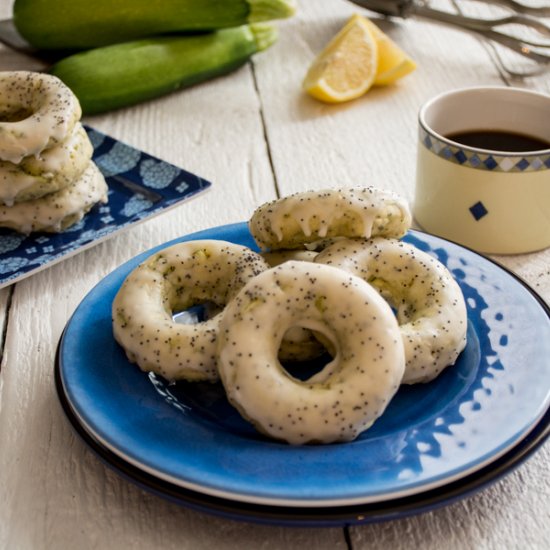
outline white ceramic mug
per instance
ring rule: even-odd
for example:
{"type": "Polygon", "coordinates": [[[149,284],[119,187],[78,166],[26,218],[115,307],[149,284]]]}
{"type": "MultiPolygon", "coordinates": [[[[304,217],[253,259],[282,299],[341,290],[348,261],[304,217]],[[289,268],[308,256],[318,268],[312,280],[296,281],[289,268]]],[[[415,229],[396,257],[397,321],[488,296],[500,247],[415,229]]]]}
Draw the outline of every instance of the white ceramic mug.
{"type": "Polygon", "coordinates": [[[419,135],[415,199],[413,209],[415,219],[422,229],[485,253],[508,254],[536,251],[550,246],[550,96],[518,88],[498,87],[476,87],[456,90],[441,94],[427,102],[421,109],[419,115],[419,135]],[[529,135],[544,141],[547,147],[534,151],[506,151],[468,146],[460,143],[453,136],[464,131],[489,130],[529,135]]]}

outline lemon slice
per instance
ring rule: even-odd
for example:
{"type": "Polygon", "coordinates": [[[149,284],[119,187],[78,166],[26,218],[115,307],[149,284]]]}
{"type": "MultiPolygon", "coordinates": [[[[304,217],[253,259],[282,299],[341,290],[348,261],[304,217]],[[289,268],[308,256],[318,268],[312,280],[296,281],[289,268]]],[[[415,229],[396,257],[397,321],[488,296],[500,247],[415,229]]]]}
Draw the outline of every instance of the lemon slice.
{"type": "Polygon", "coordinates": [[[372,85],[377,74],[378,56],[378,47],[369,23],[363,16],[353,16],[325,47],[315,59],[309,69],[303,82],[303,87],[306,92],[317,99],[330,103],[340,103],[354,99],[364,94],[372,85]]]}
{"type": "MultiPolygon", "coordinates": [[[[366,23],[369,27],[376,41],[378,48],[378,66],[373,85],[388,85],[405,76],[416,69],[416,63],[388,36],[377,26],[372,21],[365,19],[366,23]]],[[[362,17],[358,15],[356,17],[362,17]]]]}

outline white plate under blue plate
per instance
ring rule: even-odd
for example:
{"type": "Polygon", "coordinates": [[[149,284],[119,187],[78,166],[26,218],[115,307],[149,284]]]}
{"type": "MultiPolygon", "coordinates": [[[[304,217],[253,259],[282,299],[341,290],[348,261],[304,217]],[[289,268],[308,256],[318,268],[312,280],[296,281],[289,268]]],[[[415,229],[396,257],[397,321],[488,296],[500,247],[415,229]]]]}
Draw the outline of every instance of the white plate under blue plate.
{"type": "MultiPolygon", "coordinates": [[[[170,386],[130,364],[111,334],[111,302],[126,275],[158,247],[131,260],[106,277],[85,298],[68,323],[59,349],[59,367],[64,393],[80,423],[89,434],[116,455],[156,477],[201,493],[247,503],[323,507],[379,502],[418,494],[454,482],[492,463],[526,436],[548,409],[550,401],[550,318],[547,309],[522,283],[495,264],[473,252],[433,236],[411,231],[405,239],[436,257],[448,267],[461,286],[467,302],[469,322],[468,345],[457,362],[431,383],[401,388],[381,418],[354,442],[321,446],[291,446],[262,437],[230,407],[219,384],[178,383],[170,386]]],[[[245,223],[206,230],[174,241],[213,238],[254,246],[245,223]]]]}
{"type": "Polygon", "coordinates": [[[96,130],[86,127],[87,132],[94,147],[93,159],[105,177],[109,188],[109,203],[95,206],[81,221],[59,234],[36,233],[26,236],[11,230],[0,228],[0,288],[13,283],[101,242],[117,233],[175,206],[210,187],[211,183],[191,173],[134,148],[96,130]]]}

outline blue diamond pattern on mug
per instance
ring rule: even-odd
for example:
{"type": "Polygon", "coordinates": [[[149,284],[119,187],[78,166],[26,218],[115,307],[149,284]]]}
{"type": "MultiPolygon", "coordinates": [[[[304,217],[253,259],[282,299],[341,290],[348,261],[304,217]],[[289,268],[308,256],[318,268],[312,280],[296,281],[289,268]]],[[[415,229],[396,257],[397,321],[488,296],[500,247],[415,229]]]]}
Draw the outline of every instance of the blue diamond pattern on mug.
{"type": "Polygon", "coordinates": [[[476,169],[492,171],[507,172],[532,172],[546,170],[550,170],[550,154],[541,155],[540,153],[530,155],[520,154],[505,154],[501,155],[489,154],[484,154],[467,147],[460,147],[439,139],[427,132],[424,128],[419,127],[419,142],[424,145],[427,149],[438,156],[456,163],[476,169]]]}
{"type": "Polygon", "coordinates": [[[522,171],[525,171],[529,166],[529,162],[527,159],[523,158],[516,164],[516,168],[517,168],[522,171]]]}
{"type": "Polygon", "coordinates": [[[477,154],[473,154],[469,159],[469,162],[471,166],[475,168],[479,166],[481,163],[481,161],[477,154]]]}
{"type": "Polygon", "coordinates": [[[538,157],[531,163],[531,167],[535,170],[538,170],[543,164],[542,160],[538,157]]]}
{"type": "Polygon", "coordinates": [[[454,155],[459,164],[464,164],[468,159],[468,158],[464,152],[465,151],[459,150],[457,151],[456,151],[454,155]]]}
{"type": "Polygon", "coordinates": [[[489,170],[493,170],[498,167],[498,163],[497,162],[493,156],[489,156],[483,163],[487,168],[489,170]]]}
{"type": "Polygon", "coordinates": [[[474,217],[476,221],[478,221],[486,215],[489,213],[481,201],[479,201],[469,208],[470,211],[474,217]]]}
{"type": "Polygon", "coordinates": [[[443,147],[440,152],[439,155],[443,157],[443,158],[450,159],[452,156],[453,158],[453,152],[451,148],[449,147],[443,147]]]}
{"type": "Polygon", "coordinates": [[[95,207],[79,222],[58,234],[37,233],[26,236],[7,229],[0,229],[0,287],[20,279],[64,257],[75,253],[143,220],[158,214],[210,187],[211,183],[189,172],[154,157],[90,128],[85,128],[94,147],[93,159],[105,177],[109,188],[109,202],[95,207]]]}

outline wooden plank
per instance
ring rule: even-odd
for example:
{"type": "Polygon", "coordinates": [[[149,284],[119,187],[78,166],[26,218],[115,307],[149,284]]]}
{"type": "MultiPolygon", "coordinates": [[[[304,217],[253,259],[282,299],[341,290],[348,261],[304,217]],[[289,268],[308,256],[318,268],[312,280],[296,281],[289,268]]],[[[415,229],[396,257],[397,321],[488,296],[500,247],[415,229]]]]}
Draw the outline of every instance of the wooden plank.
{"type": "MultiPolygon", "coordinates": [[[[417,133],[417,113],[424,101],[441,92],[455,88],[480,85],[510,85],[512,81],[503,79],[483,44],[476,36],[432,23],[424,22],[376,19],[376,15],[348,2],[326,0],[303,5],[298,16],[283,25],[281,42],[292,45],[291,55],[283,48],[274,49],[254,64],[262,99],[269,143],[280,196],[299,191],[349,185],[372,185],[391,189],[403,195],[412,204],[414,195],[417,133]],[[419,63],[418,70],[390,87],[372,89],[363,97],[344,105],[325,105],[305,95],[299,87],[311,61],[351,14],[360,11],[374,20],[419,63]]],[[[515,270],[548,299],[550,251],[545,251],[535,259],[498,256],[498,261],[515,270]]],[[[549,93],[550,77],[547,73],[512,84],[549,93]]],[[[467,14],[489,16],[487,6],[479,8],[479,2],[463,2],[460,6],[469,6],[467,14]]],[[[452,3],[442,0],[431,4],[440,9],[455,11],[452,3]]]]}
{"type": "MultiPolygon", "coordinates": [[[[228,77],[130,109],[85,120],[88,124],[213,181],[213,190],[193,201],[63,262],[16,285],[6,341],[5,359],[0,377],[0,502],[0,547],[28,549],[53,548],[201,548],[226,547],[302,548],[307,540],[320,548],[346,548],[341,528],[320,532],[303,529],[291,530],[250,525],[212,517],[176,506],[145,493],[105,468],[73,434],[58,404],[53,385],[53,364],[56,345],[66,322],[83,296],[105,275],[125,260],[150,247],[189,232],[245,219],[257,204],[276,196],[263,132],[259,99],[253,83],[250,66],[246,66],[228,77]]],[[[36,64],[0,49],[1,69],[35,68],[36,64]]],[[[2,308],[9,291],[1,291],[2,308]]]]}
{"type": "MultiPolygon", "coordinates": [[[[483,44],[474,36],[428,23],[380,21],[380,26],[420,64],[417,71],[391,87],[370,90],[363,98],[342,106],[323,105],[301,93],[300,83],[312,59],[357,7],[348,3],[320,1],[302,6],[300,15],[283,27],[283,41],[293,43],[291,56],[283,49],[272,51],[270,59],[255,63],[278,188],[281,196],[297,191],[344,185],[374,185],[393,189],[412,201],[414,194],[416,148],[417,112],[423,102],[433,95],[454,88],[478,85],[508,85],[491,59],[483,44]]],[[[353,549],[422,548],[544,548],[549,546],[549,534],[541,527],[545,522],[550,484],[544,473],[549,451],[547,445],[524,466],[494,487],[472,498],[449,507],[406,520],[350,528],[353,549]]],[[[523,277],[550,303],[550,249],[542,253],[530,255],[498,257],[498,261],[523,277]]],[[[548,92],[548,74],[514,84],[548,92]]],[[[452,6],[439,2],[439,7],[452,10],[452,6]]]]}
{"type": "Polygon", "coordinates": [[[497,71],[487,72],[487,54],[475,39],[463,33],[423,22],[378,20],[380,27],[419,63],[418,70],[392,86],[371,89],[365,96],[349,103],[340,105],[325,105],[305,95],[300,88],[302,80],[312,60],[352,13],[357,12],[377,17],[349,2],[325,0],[303,5],[298,16],[283,26],[281,42],[292,45],[292,55],[284,48],[275,49],[255,63],[268,131],[268,135],[280,193],[285,195],[295,191],[347,185],[372,185],[392,189],[413,200],[418,110],[423,102],[437,93],[466,84],[502,84],[497,71]]]}
{"type": "Polygon", "coordinates": [[[540,550],[550,547],[550,534],[546,528],[550,490],[547,479],[547,467],[550,456],[550,448],[547,444],[531,459],[514,473],[495,485],[471,497],[441,509],[401,520],[351,529],[352,546],[354,550],[384,550],[388,548],[420,548],[424,550],[461,550],[467,549],[484,550],[515,549],[526,548],[540,550]]]}

